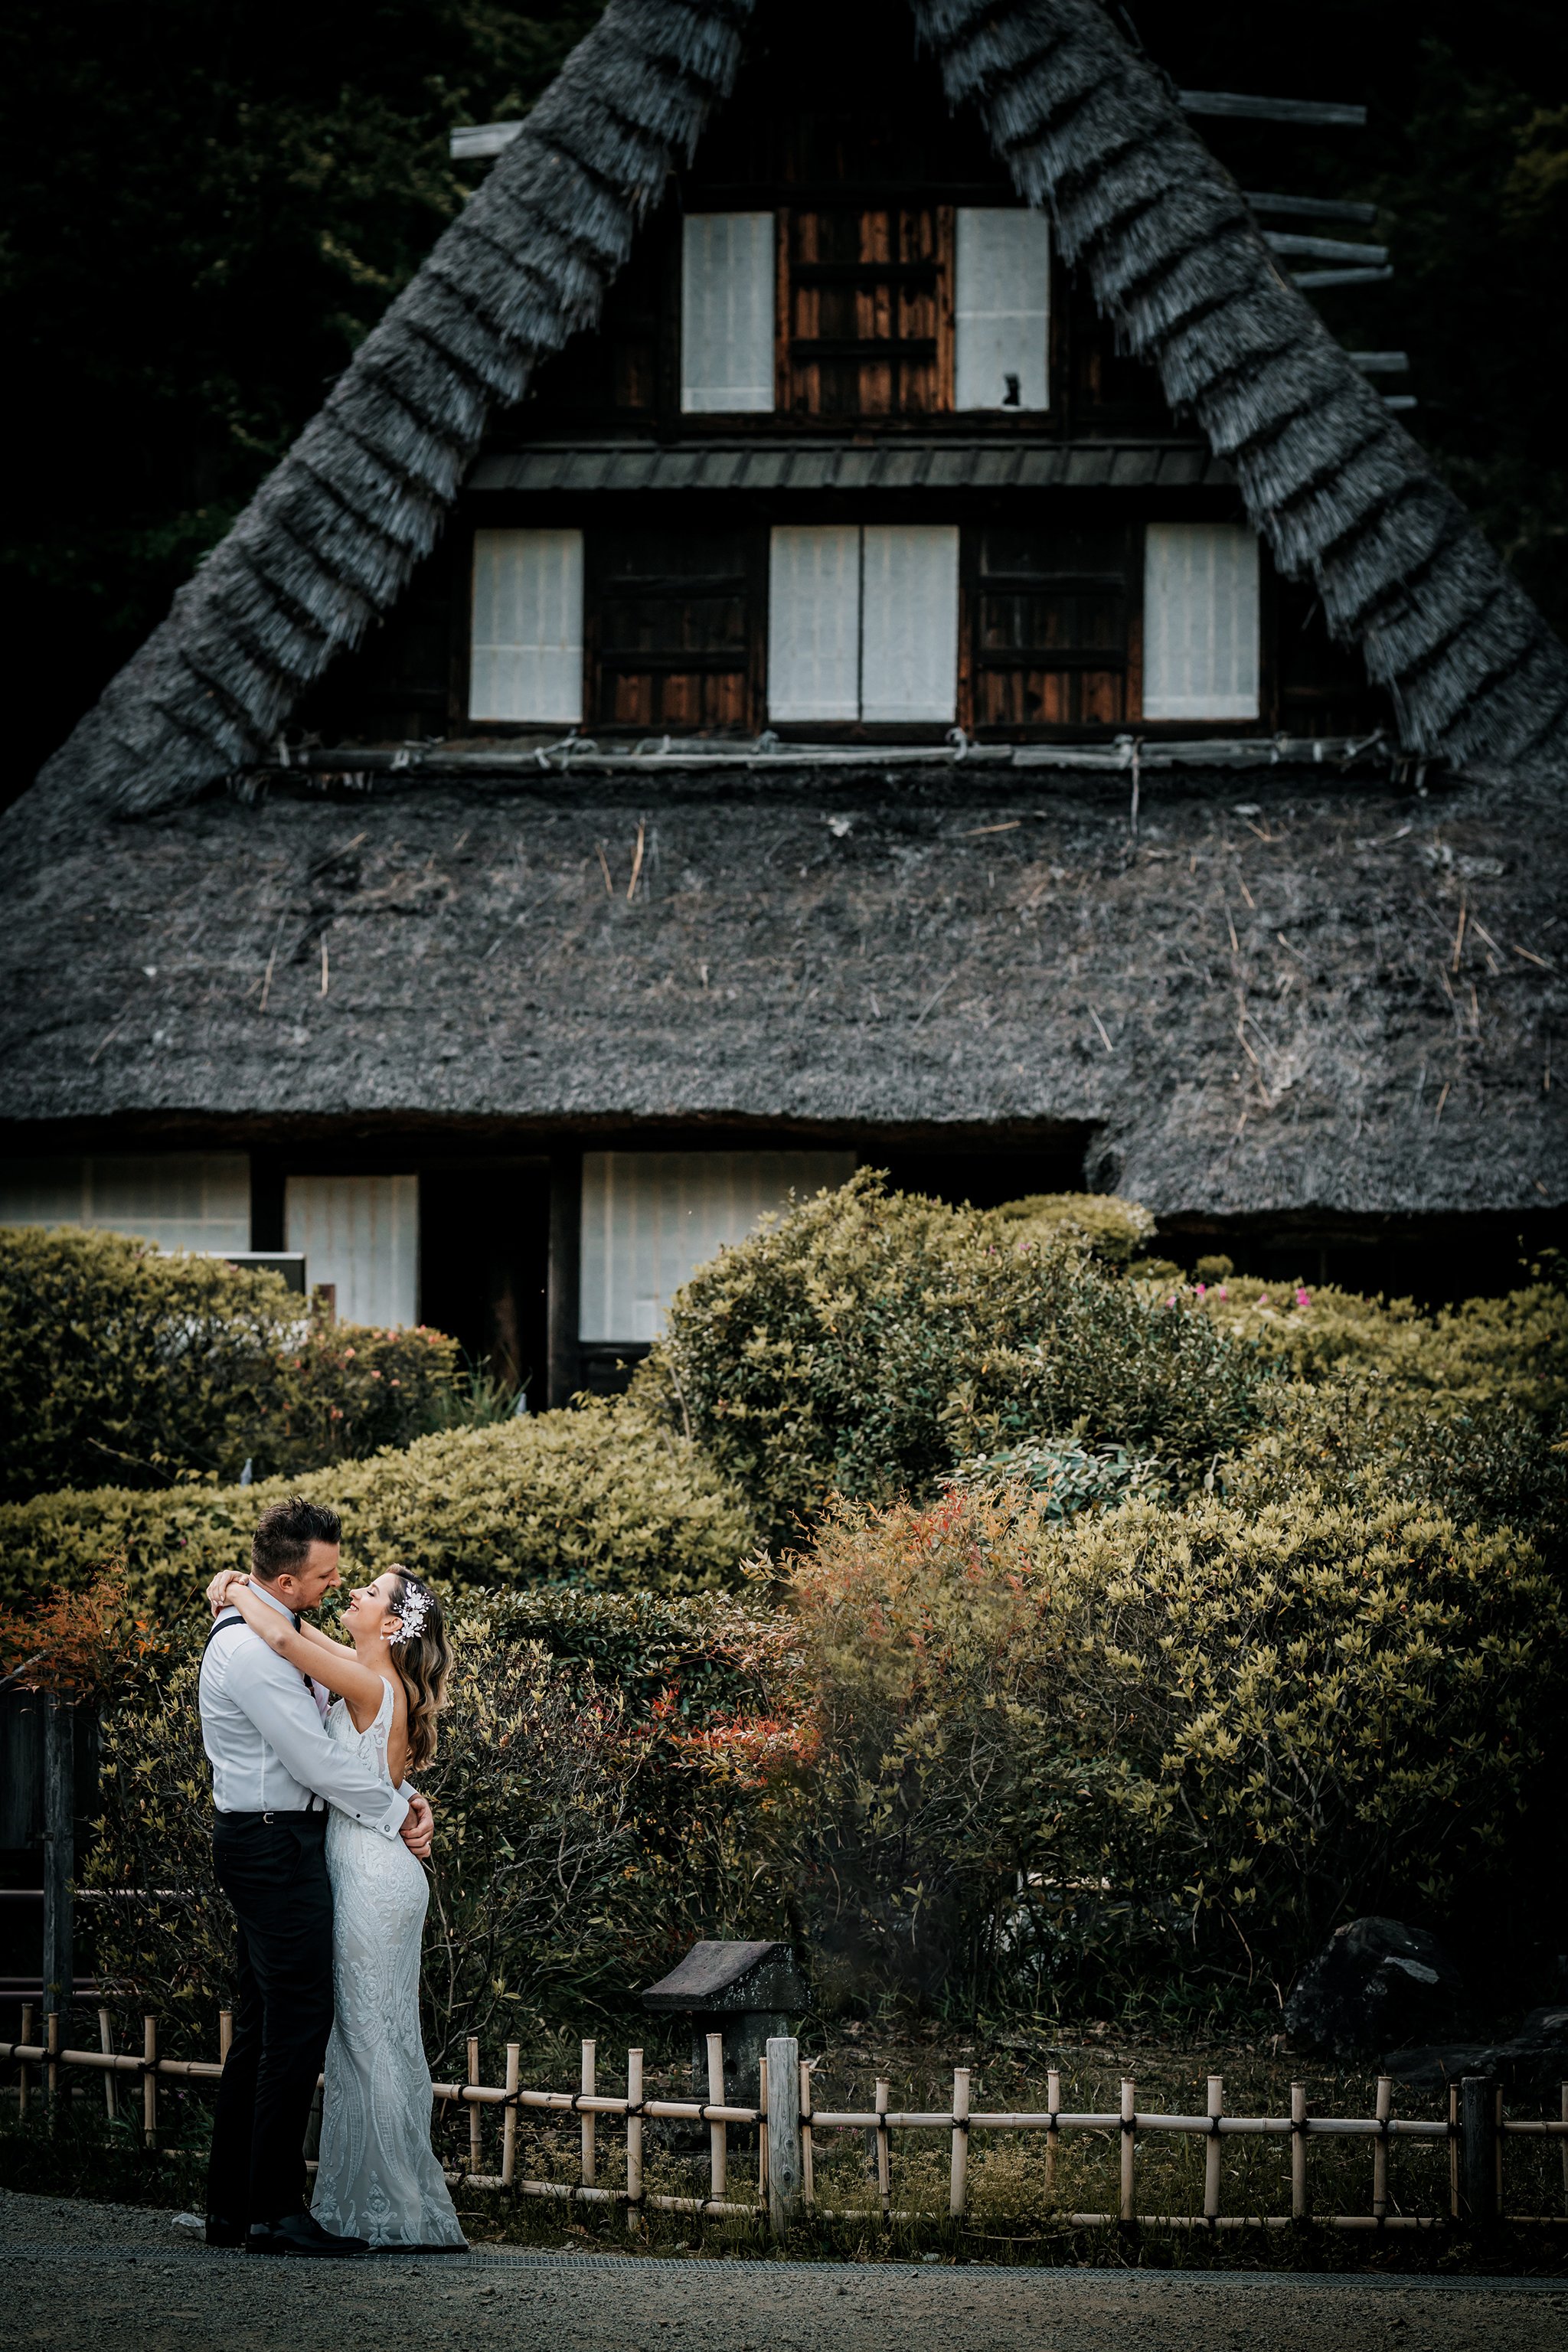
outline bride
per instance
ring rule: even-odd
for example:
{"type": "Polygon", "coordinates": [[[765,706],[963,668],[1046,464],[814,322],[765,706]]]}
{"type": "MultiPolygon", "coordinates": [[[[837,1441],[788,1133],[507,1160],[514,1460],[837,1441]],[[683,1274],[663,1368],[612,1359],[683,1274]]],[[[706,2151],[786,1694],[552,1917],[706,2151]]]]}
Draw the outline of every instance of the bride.
{"type": "MultiPolygon", "coordinates": [[[[385,1839],[334,1808],[328,1815],[326,1853],[333,1896],[334,2021],[326,2056],[321,2154],[311,2209],[317,2221],[333,2235],[365,2238],[374,2248],[461,2249],[467,2244],[430,2140],[431,2082],[417,2014],[420,1950],[428,1892],[423,1866],[400,1841],[385,1839]]],[[[395,1788],[431,1759],[452,1656],[437,1597],[421,1580],[395,1565],[352,1593],[342,1615],[347,1644],[283,1613],[236,1574],[212,1598],[240,1612],[248,1626],[291,1665],[337,1696],[326,1718],[326,1732],[395,1788]]]]}

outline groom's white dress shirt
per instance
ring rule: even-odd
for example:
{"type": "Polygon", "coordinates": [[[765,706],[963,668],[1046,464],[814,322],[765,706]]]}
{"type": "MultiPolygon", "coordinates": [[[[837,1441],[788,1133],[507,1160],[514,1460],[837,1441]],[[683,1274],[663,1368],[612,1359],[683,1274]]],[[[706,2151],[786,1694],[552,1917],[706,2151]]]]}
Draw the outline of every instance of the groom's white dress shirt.
{"type": "MultiPolygon", "coordinates": [[[[246,1624],[237,1611],[224,1611],[204,1656],[199,1677],[199,1701],[204,1743],[213,1772],[215,1806],[219,1812],[300,1812],[310,1810],[313,1796],[390,1839],[397,1835],[409,1810],[407,1783],[395,1791],[373,1776],[346,1748],[333,1741],[326,1732],[310,1684],[246,1624]]],[[[292,1621],[292,1612],[275,1596],[254,1585],[252,1591],[292,1621]]]]}

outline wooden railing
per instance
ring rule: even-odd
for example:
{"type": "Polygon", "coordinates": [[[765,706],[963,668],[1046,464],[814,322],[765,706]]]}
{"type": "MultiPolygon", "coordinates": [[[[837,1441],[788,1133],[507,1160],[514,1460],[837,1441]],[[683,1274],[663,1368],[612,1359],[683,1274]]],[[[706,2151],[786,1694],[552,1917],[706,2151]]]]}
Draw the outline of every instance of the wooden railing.
{"type": "MultiPolygon", "coordinates": [[[[578,2087],[556,2091],[521,2085],[521,2044],[507,2044],[503,2084],[481,2083],[478,2039],[468,2041],[466,2081],[433,2084],[435,2100],[468,2109],[468,2162],[455,2179],[520,2196],[622,2207],[634,2231],[644,2211],[766,2218],[781,2235],[800,2214],[887,2222],[933,2218],[895,2203],[893,2135],[936,2133],[949,2137],[949,2219],[962,2221],[970,2207],[970,2151],[975,2132],[1043,2135],[1043,2198],[1055,2200],[1059,2152],[1068,2135],[1102,2134],[1120,2146],[1117,2210],[1057,2212],[1061,2226],[1086,2228],[1137,2224],[1184,2230],[1287,2229],[1311,2221],[1332,2229],[1382,2231],[1568,2222],[1568,2082],[1562,2084],[1558,2117],[1505,2117],[1502,2090],[1490,2076],[1468,2076],[1450,2085],[1447,2120],[1396,2117],[1392,2078],[1380,2077],[1372,2116],[1309,2115],[1305,2085],[1293,2084],[1289,2116],[1227,2114],[1221,2076],[1210,2076],[1203,2116],[1141,2110],[1134,2080],[1123,2080],[1117,2111],[1079,2111],[1063,2106],[1060,2072],[1049,2072],[1045,2110],[974,2111],[969,2069],[955,2071],[950,2110],[893,2110],[889,2081],[878,2080],[872,2109],[839,2112],[814,2106],[811,2067],[789,2036],[769,2041],[754,2106],[725,2101],[721,2035],[707,2042],[708,2096],[704,2101],[647,2098],[641,2050],[629,2051],[624,2093],[598,2088],[595,2042],[583,2042],[578,2087]],[[1140,2144],[1157,2135],[1191,2135],[1205,2143],[1202,2213],[1145,2212],[1139,2198],[1140,2144]],[[1273,2140],[1289,2149],[1289,2211],[1225,2211],[1222,2158],[1226,2141],[1237,2138],[1273,2140]],[[651,2119],[693,2122],[709,2127],[708,2194],[682,2197],[646,2189],[643,2126],[651,2119]],[[1364,2139],[1371,2156],[1369,2212],[1313,2214],[1309,2156],[1313,2143],[1364,2139]],[[1390,2210],[1389,2155],[1398,2140],[1447,2143],[1450,2159],[1447,2208],[1408,2213],[1390,2210]],[[867,2135],[874,2150],[876,2201],[845,2208],[820,2202],[815,2170],[820,2135],[867,2135]],[[526,2114],[579,2117],[579,2179],[564,2182],[518,2177],[517,2120],[526,2114]],[[1504,2159],[1510,2143],[1557,2140],[1563,2171],[1562,2212],[1516,2212],[1507,2202],[1504,2159]],[[626,2132],[624,2188],[599,2181],[600,2121],[617,2123],[626,2132]],[[730,2131],[739,2126],[758,2130],[754,2181],[731,2193],[730,2131]],[[500,2119],[500,2169],[487,2169],[484,2126],[487,2110],[500,2119]]],[[[59,2012],[49,2013],[43,2040],[34,2040],[34,2011],[24,2009],[21,2041],[0,2043],[0,2061],[16,2064],[19,2113],[26,2115],[37,2075],[49,2101],[59,2098],[66,2068],[101,2073],[108,2114],[117,2116],[121,2078],[140,2082],[143,2140],[156,2144],[159,2083],[211,2084],[220,2076],[232,2037],[229,2013],[220,2012],[217,2063],[160,2057],[157,2020],[144,2017],[140,2055],[114,2051],[110,2011],[100,2010],[100,2050],[61,2047],[59,2012]]]]}

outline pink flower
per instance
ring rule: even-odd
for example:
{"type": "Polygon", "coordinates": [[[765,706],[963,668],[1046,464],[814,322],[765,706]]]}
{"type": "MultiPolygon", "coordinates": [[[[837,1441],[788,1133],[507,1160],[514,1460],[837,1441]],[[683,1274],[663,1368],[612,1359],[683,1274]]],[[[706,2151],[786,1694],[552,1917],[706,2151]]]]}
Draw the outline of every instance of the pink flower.
{"type": "Polygon", "coordinates": [[[1311,1303],[1309,1292],[1305,1287],[1298,1287],[1295,1296],[1295,1304],[1300,1308],[1309,1308],[1311,1303]]]}
{"type": "Polygon", "coordinates": [[[345,1364],[353,1359],[356,1353],[355,1348],[351,1347],[346,1349],[343,1360],[345,1364]]]}
{"type": "Polygon", "coordinates": [[[1200,1282],[1195,1285],[1196,1295],[1201,1298],[1205,1296],[1207,1286],[1200,1282]]]}
{"type": "Polygon", "coordinates": [[[1266,1294],[1260,1294],[1256,1303],[1257,1307],[1260,1309],[1268,1308],[1268,1301],[1266,1294]]]}
{"type": "Polygon", "coordinates": [[[1228,1291],[1225,1286],[1220,1286],[1217,1289],[1215,1295],[1220,1300],[1226,1300],[1228,1297],[1228,1291]]]}

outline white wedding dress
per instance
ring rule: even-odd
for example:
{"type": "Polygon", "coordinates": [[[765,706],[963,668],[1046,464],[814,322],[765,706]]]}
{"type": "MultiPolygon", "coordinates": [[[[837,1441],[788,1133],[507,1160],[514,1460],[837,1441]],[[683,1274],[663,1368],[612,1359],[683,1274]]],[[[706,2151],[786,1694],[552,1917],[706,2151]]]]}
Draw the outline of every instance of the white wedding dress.
{"type": "MultiPolygon", "coordinates": [[[[333,1959],[335,2017],[326,2056],[321,2152],[312,2202],[313,2215],[330,2232],[364,2237],[375,2247],[463,2248],[467,2244],[431,2141],[432,2090],[418,2015],[420,1948],[428,1893],[424,1869],[400,1838],[387,1839],[334,1809],[328,1815],[326,1851],[334,1904],[333,1959]]],[[[355,1750],[363,1765],[391,1784],[386,1754],[395,1696],[390,1683],[375,1720],[363,1734],[355,1731],[346,1703],[338,1699],[326,1717],[329,1737],[355,1750]]]]}

